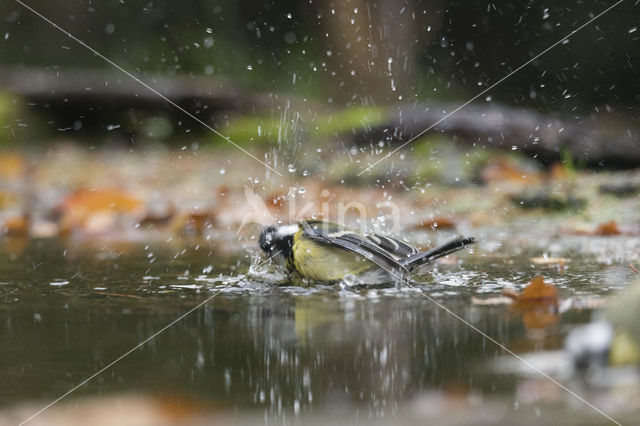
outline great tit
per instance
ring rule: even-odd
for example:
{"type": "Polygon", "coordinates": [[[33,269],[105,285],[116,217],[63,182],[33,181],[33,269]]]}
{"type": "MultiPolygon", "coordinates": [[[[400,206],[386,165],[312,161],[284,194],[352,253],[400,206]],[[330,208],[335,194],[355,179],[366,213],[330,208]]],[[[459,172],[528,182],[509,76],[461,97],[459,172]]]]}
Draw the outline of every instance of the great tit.
{"type": "Polygon", "coordinates": [[[437,259],[462,249],[475,241],[473,238],[459,238],[433,249],[422,252],[416,248],[395,238],[378,234],[369,234],[361,235],[335,223],[321,220],[307,219],[288,226],[269,226],[263,230],[259,238],[259,245],[269,256],[283,261],[287,270],[304,278],[316,281],[329,282],[341,281],[348,277],[355,277],[358,283],[367,284],[378,284],[402,281],[409,276],[419,272],[437,259]]]}

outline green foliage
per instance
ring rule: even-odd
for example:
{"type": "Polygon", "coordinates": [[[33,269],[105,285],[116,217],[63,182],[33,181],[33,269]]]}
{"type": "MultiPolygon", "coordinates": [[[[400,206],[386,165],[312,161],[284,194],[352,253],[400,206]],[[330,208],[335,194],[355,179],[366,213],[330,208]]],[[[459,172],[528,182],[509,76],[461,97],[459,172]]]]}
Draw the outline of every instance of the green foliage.
{"type": "MultiPolygon", "coordinates": [[[[281,126],[281,122],[270,116],[262,115],[253,116],[245,115],[233,119],[221,132],[235,143],[241,145],[257,144],[266,145],[277,140],[281,126]]],[[[212,143],[219,144],[224,140],[216,135],[210,139],[212,143]]]]}
{"type": "Polygon", "coordinates": [[[319,118],[315,124],[314,133],[319,136],[325,136],[349,132],[355,129],[359,130],[364,129],[368,129],[381,124],[385,121],[386,115],[383,108],[369,107],[353,107],[340,111],[339,113],[335,113],[319,118]]]}
{"type": "MultiPolygon", "coordinates": [[[[222,132],[234,142],[240,145],[256,144],[265,145],[283,140],[293,140],[295,132],[304,131],[314,137],[324,138],[333,135],[337,135],[355,130],[369,129],[384,122],[385,118],[384,109],[369,107],[352,107],[339,112],[321,116],[312,121],[299,120],[295,118],[269,115],[242,116],[232,119],[222,132]]],[[[217,136],[211,139],[212,143],[219,143],[222,139],[217,136]]]]}
{"type": "Polygon", "coordinates": [[[574,156],[572,155],[571,151],[566,148],[562,150],[562,158],[561,162],[568,177],[575,180],[576,172],[576,164],[574,160],[574,156]]]}
{"type": "Polygon", "coordinates": [[[16,124],[16,120],[17,116],[15,103],[13,102],[12,97],[0,91],[0,144],[4,144],[11,140],[14,134],[13,129],[16,124]]]}

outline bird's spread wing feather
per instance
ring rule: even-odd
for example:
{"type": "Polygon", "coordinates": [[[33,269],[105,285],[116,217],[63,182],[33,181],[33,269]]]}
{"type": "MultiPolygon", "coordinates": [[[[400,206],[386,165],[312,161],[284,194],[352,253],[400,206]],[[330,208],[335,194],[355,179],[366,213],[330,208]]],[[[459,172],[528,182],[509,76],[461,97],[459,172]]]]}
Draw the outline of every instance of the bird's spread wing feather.
{"type": "MultiPolygon", "coordinates": [[[[403,276],[408,272],[407,268],[400,263],[392,253],[386,250],[382,244],[377,244],[376,240],[372,240],[340,227],[338,228],[324,225],[320,222],[302,220],[299,224],[305,235],[313,241],[353,252],[371,261],[391,273],[403,276]]],[[[387,245],[392,244],[388,241],[384,240],[387,245]]]]}
{"type": "Polygon", "coordinates": [[[395,238],[378,234],[369,234],[365,237],[371,241],[375,244],[393,255],[398,258],[402,258],[410,256],[415,254],[419,252],[416,248],[395,238]]]}

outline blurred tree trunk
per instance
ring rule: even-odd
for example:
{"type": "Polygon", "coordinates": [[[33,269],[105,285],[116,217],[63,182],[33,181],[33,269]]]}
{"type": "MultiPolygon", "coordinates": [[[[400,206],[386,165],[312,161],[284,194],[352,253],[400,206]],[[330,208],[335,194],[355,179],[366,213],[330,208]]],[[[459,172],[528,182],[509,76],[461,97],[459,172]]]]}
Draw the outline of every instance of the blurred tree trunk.
{"type": "Polygon", "coordinates": [[[391,103],[411,98],[415,92],[414,46],[424,45],[434,38],[440,25],[440,15],[435,15],[442,0],[431,0],[417,5],[413,1],[403,2],[392,0],[336,0],[331,2],[321,2],[320,11],[325,28],[327,43],[327,60],[329,75],[329,87],[336,87],[332,94],[337,101],[358,104],[380,104],[391,103]]]}

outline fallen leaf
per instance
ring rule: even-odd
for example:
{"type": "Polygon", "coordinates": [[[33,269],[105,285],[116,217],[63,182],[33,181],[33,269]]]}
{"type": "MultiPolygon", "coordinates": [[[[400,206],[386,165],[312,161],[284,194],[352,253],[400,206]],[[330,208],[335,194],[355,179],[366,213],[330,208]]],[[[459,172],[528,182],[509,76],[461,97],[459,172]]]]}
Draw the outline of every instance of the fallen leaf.
{"type": "Polygon", "coordinates": [[[520,169],[509,159],[500,158],[487,164],[480,172],[480,177],[483,182],[502,182],[504,181],[526,183],[535,183],[541,180],[540,176],[537,172],[531,171],[525,171],[520,169]]]}
{"type": "Polygon", "coordinates": [[[83,189],[77,191],[65,199],[63,203],[63,207],[68,210],[82,210],[90,212],[101,211],[107,211],[124,212],[133,211],[139,208],[143,203],[139,200],[131,196],[124,191],[119,189],[101,189],[91,190],[83,189]]]}
{"type": "Polygon", "coordinates": [[[28,235],[29,229],[29,222],[28,218],[23,215],[19,216],[12,217],[4,221],[4,234],[11,236],[19,236],[23,237],[28,235]]]}
{"type": "Polygon", "coordinates": [[[414,227],[417,229],[428,229],[432,230],[439,229],[447,229],[455,227],[455,223],[451,218],[443,217],[436,217],[434,218],[425,220],[421,222],[414,227]]]}
{"type": "Polygon", "coordinates": [[[144,212],[144,205],[140,200],[119,189],[106,189],[88,190],[84,189],[75,192],[66,198],[58,209],[62,211],[61,228],[66,229],[79,229],[91,233],[108,231],[115,222],[115,216],[126,214],[139,218],[144,212]]]}
{"type": "Polygon", "coordinates": [[[557,305],[558,301],[558,292],[556,287],[552,285],[546,284],[541,276],[537,276],[532,279],[530,284],[526,286],[517,301],[519,303],[543,303],[550,304],[552,303],[557,305]]]}
{"type": "Polygon", "coordinates": [[[617,235],[621,235],[621,232],[615,220],[611,220],[611,221],[600,224],[593,233],[594,235],[607,236],[617,235]]]}
{"type": "Polygon", "coordinates": [[[558,298],[558,292],[556,287],[545,283],[542,277],[536,275],[524,289],[522,293],[518,294],[512,291],[507,295],[503,289],[503,294],[508,296],[514,298],[513,309],[520,313],[522,316],[525,327],[529,329],[544,329],[556,323],[559,319],[558,298]]]}
{"type": "Polygon", "coordinates": [[[551,179],[558,180],[562,180],[567,178],[568,177],[567,168],[561,163],[554,163],[551,167],[549,171],[549,176],[551,179]]]}

